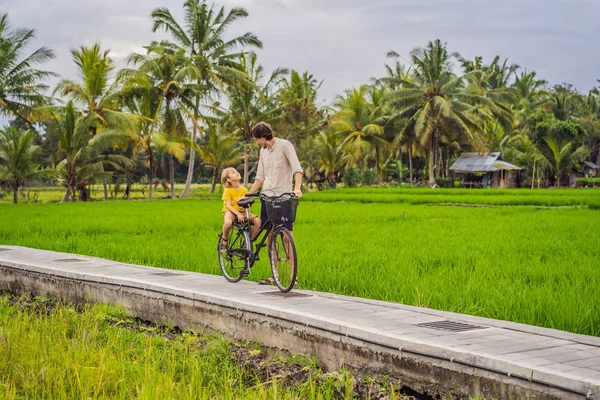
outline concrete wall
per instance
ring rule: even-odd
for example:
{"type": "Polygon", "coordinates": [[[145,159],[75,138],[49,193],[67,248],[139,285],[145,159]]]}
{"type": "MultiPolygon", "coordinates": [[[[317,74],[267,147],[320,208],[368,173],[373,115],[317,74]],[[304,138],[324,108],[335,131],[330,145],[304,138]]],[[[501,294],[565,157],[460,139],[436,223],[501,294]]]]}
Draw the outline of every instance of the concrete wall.
{"type": "Polygon", "coordinates": [[[320,329],[301,325],[297,322],[283,320],[258,313],[242,312],[232,308],[159,292],[128,286],[79,280],[31,271],[26,271],[0,265],[0,289],[58,298],[74,302],[95,302],[121,305],[131,315],[157,323],[199,331],[203,329],[223,331],[241,341],[258,341],[265,346],[311,356],[316,356],[321,367],[328,370],[337,370],[343,366],[371,375],[385,375],[418,392],[433,395],[453,394],[456,399],[476,395],[497,399],[579,399],[583,397],[491,372],[446,361],[408,354],[320,329]]]}

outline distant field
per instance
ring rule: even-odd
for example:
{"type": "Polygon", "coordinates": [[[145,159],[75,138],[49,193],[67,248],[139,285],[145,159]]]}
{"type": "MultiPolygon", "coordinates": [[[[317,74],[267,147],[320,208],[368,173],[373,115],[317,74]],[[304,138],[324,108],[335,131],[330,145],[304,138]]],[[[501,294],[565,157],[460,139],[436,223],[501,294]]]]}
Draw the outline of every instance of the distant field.
{"type": "MultiPolygon", "coordinates": [[[[600,261],[600,211],[584,207],[556,208],[522,207],[460,207],[416,205],[388,200],[406,194],[401,190],[389,189],[378,198],[375,189],[308,194],[300,204],[295,234],[298,245],[301,287],[311,289],[384,300],[525,323],[600,336],[600,261]],[[360,197],[376,199],[379,203],[360,203],[360,197]],[[356,196],[357,200],[340,202],[356,196]]],[[[65,204],[42,204],[0,205],[0,244],[19,245],[96,256],[126,262],[215,274],[219,274],[216,252],[217,236],[221,228],[220,200],[192,200],[168,201],[120,201],[65,204]]],[[[513,197],[507,192],[473,191],[489,198],[526,199],[545,193],[558,204],[591,202],[598,192],[591,190],[517,191],[513,197]]],[[[268,276],[269,269],[264,257],[257,265],[249,279],[256,280],[268,276]]],[[[468,199],[470,195],[450,190],[455,198],[468,199]]]]}
{"type": "MultiPolygon", "coordinates": [[[[569,206],[580,206],[600,209],[600,188],[564,189],[543,189],[539,190],[523,189],[444,189],[412,188],[408,189],[398,188],[368,188],[337,189],[319,192],[305,193],[304,201],[329,202],[385,203],[432,204],[498,205],[503,206],[517,205],[530,206],[558,207],[569,206]]],[[[39,202],[43,203],[58,202],[62,199],[65,189],[58,187],[42,187],[21,191],[27,196],[19,198],[21,202],[39,202]]],[[[190,193],[191,198],[220,199],[221,187],[217,187],[216,193],[209,193],[210,185],[202,184],[192,185],[190,193]]],[[[139,200],[148,198],[148,188],[140,185],[134,185],[131,196],[131,200],[139,200]]],[[[96,185],[92,189],[91,194],[93,201],[103,201],[103,190],[101,185],[96,185]]],[[[166,191],[161,187],[154,190],[153,199],[161,199],[169,195],[171,191],[166,191]]],[[[0,199],[0,203],[12,203],[12,195],[8,194],[0,199]]],[[[122,185],[116,196],[117,201],[125,198],[122,185]]],[[[182,193],[184,185],[179,183],[176,187],[176,194],[182,193]]],[[[115,199],[114,187],[108,198],[115,199]]]]}

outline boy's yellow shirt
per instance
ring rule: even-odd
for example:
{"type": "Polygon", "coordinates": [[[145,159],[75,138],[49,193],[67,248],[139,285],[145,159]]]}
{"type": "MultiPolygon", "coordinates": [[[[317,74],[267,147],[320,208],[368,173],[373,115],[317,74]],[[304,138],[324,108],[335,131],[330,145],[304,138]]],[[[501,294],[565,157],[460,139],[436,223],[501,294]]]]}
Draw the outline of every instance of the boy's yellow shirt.
{"type": "Polygon", "coordinates": [[[246,194],[248,193],[248,189],[241,185],[239,189],[234,189],[230,187],[225,188],[222,198],[223,202],[223,206],[222,213],[228,211],[227,204],[226,205],[227,200],[231,200],[231,206],[239,211],[244,211],[244,208],[237,205],[237,201],[246,194]]]}

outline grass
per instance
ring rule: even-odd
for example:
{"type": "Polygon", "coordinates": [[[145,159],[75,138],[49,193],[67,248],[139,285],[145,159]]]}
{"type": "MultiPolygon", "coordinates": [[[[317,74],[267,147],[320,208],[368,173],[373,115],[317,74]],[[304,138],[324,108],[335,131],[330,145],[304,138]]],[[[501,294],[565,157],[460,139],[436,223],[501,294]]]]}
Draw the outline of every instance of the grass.
{"type": "MultiPolygon", "coordinates": [[[[530,207],[476,208],[430,206],[388,202],[388,196],[402,196],[404,192],[392,190],[382,192],[379,203],[339,202],[316,202],[309,194],[299,207],[297,224],[294,231],[299,251],[299,279],[303,288],[403,303],[565,330],[577,333],[600,336],[600,302],[597,295],[600,279],[598,261],[600,254],[599,211],[580,207],[541,209],[530,207]]],[[[220,200],[179,200],[148,202],[101,202],[93,203],[0,205],[0,244],[18,245],[107,258],[124,262],[215,274],[220,274],[216,253],[217,236],[221,228],[220,200]]],[[[270,274],[264,257],[254,269],[250,279],[257,280],[270,274]]],[[[597,196],[597,191],[567,191],[583,198],[597,196]]],[[[351,191],[332,191],[321,196],[353,196],[351,191]]],[[[377,199],[377,194],[363,189],[355,194],[377,199]]],[[[497,196],[511,197],[509,193],[500,192],[497,196]]],[[[569,198],[557,190],[555,196],[569,198]]],[[[527,194],[518,192],[517,196],[528,198],[527,194]]]]}
{"type": "MultiPolygon", "coordinates": [[[[19,202],[24,203],[59,203],[63,197],[65,189],[60,186],[49,186],[47,187],[39,187],[21,188],[19,191],[19,202]]],[[[133,184],[130,196],[132,200],[142,200],[148,197],[148,189],[147,185],[133,184]]],[[[113,185],[109,185],[108,192],[109,199],[114,200],[114,199],[121,200],[125,199],[125,186],[121,185],[117,188],[113,185]]],[[[103,185],[91,185],[90,195],[91,201],[103,201],[104,197],[103,185]]],[[[208,194],[211,185],[203,184],[192,184],[190,192],[191,196],[200,196],[204,193],[208,194]]],[[[13,202],[13,193],[9,190],[2,191],[0,187],[0,204],[5,203],[9,204],[13,202]]],[[[161,199],[170,195],[170,190],[165,190],[159,185],[153,192],[153,199],[161,199]]],[[[181,193],[185,185],[183,184],[175,184],[176,192],[181,193]]]]}
{"type": "MultiPolygon", "coordinates": [[[[403,203],[416,205],[423,204],[455,204],[497,206],[581,207],[600,208],[600,191],[588,188],[574,189],[545,189],[539,190],[521,189],[453,189],[403,188],[387,188],[365,187],[366,188],[339,189],[305,194],[303,201],[322,202],[392,203],[403,203]]],[[[21,192],[19,201],[26,203],[59,203],[64,193],[64,189],[60,187],[42,187],[26,189],[21,192]]],[[[215,193],[209,193],[210,185],[202,184],[192,185],[190,192],[191,198],[220,200],[222,187],[218,186],[215,193]]],[[[133,201],[145,199],[148,195],[147,187],[142,191],[142,185],[133,185],[131,197],[133,201]]],[[[101,185],[94,185],[91,191],[91,196],[94,201],[103,201],[103,190],[101,185]]],[[[159,187],[154,192],[154,199],[161,199],[171,194],[159,187]]],[[[6,192],[4,197],[0,197],[0,203],[12,204],[12,193],[6,192]]],[[[118,200],[123,199],[124,187],[121,186],[116,196],[118,200]]],[[[184,184],[176,184],[176,193],[181,193],[184,184]]],[[[114,200],[115,196],[112,186],[109,198],[114,200]]]]}
{"type": "Polygon", "coordinates": [[[341,189],[312,193],[305,198],[309,201],[332,202],[387,203],[404,203],[416,205],[421,204],[453,204],[513,206],[548,206],[552,207],[571,206],[593,206],[600,205],[600,191],[588,189],[553,189],[549,190],[511,189],[400,189],[357,188],[359,189],[341,189]]]}
{"type": "Polygon", "coordinates": [[[236,344],[219,334],[205,335],[162,328],[142,323],[124,314],[120,308],[103,305],[88,305],[75,308],[68,304],[59,304],[50,299],[22,297],[16,298],[6,293],[0,293],[0,398],[99,399],[127,398],[150,399],[234,399],[238,398],[283,399],[352,399],[357,389],[375,390],[381,387],[394,399],[407,399],[403,395],[394,392],[393,386],[387,382],[369,384],[358,380],[345,371],[338,374],[325,374],[315,366],[314,360],[296,356],[266,356],[257,344],[236,344]]]}

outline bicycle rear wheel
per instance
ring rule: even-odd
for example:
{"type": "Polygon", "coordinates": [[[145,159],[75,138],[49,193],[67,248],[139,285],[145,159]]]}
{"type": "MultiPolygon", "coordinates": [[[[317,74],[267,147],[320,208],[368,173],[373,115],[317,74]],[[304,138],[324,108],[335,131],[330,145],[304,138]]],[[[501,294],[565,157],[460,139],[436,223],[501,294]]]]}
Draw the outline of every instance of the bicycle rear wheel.
{"type": "Polygon", "coordinates": [[[251,266],[253,256],[252,249],[252,245],[249,234],[246,230],[236,227],[232,227],[229,232],[228,237],[228,241],[227,252],[225,253],[220,250],[222,238],[219,242],[217,249],[219,256],[219,262],[222,273],[229,282],[235,283],[241,280],[247,274],[243,273],[248,271],[251,266]]]}
{"type": "Polygon", "coordinates": [[[289,292],[294,286],[296,282],[297,272],[297,255],[295,243],[291,233],[286,227],[279,227],[272,233],[269,245],[269,251],[272,273],[276,286],[283,292],[289,292]]]}

